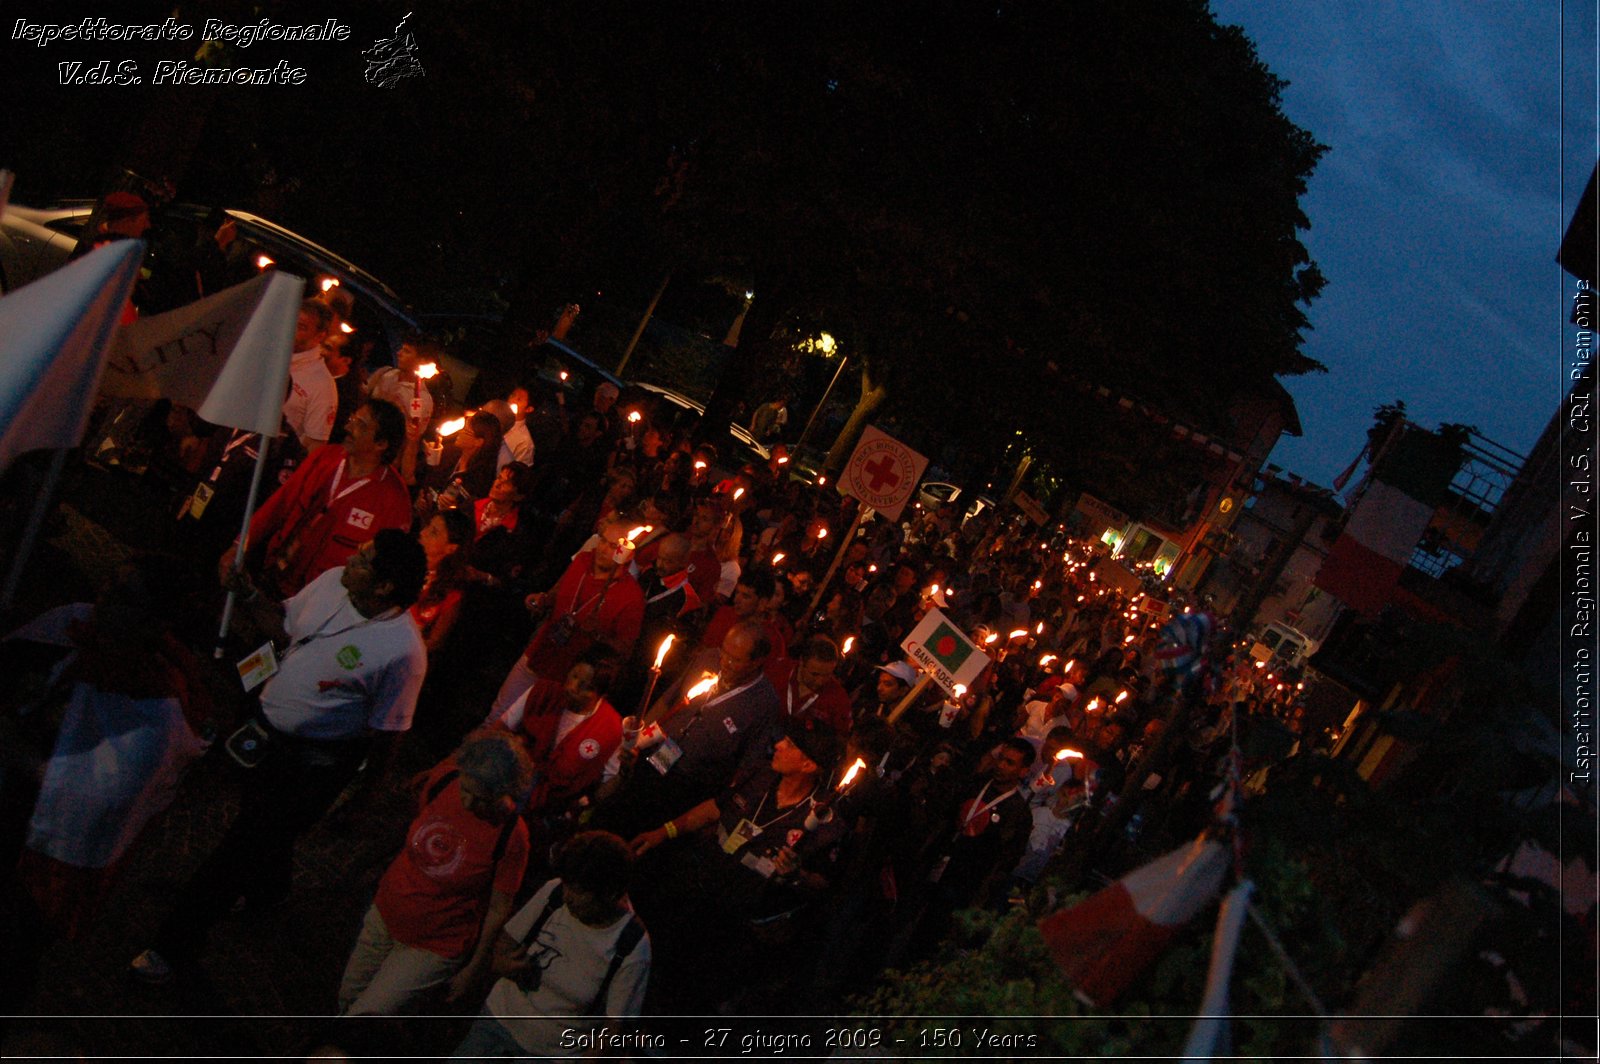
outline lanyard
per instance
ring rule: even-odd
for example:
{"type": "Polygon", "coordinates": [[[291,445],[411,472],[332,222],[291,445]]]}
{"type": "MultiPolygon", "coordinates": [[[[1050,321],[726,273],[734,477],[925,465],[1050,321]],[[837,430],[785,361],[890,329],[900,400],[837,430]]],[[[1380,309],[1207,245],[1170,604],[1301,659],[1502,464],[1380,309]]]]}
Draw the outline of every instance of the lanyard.
{"type": "Polygon", "coordinates": [[[770,791],[763,794],[761,801],[748,819],[758,831],[762,830],[776,823],[809,803],[813,803],[817,788],[815,784],[813,789],[807,797],[800,802],[778,812],[766,824],[760,823],[758,819],[764,807],[767,798],[776,794],[776,786],[770,791]]]}
{"type": "Polygon", "coordinates": [[[352,630],[374,623],[391,619],[401,612],[398,607],[393,607],[372,618],[366,618],[347,625],[332,632],[323,632],[327,625],[335,619],[344,608],[342,603],[320,623],[315,630],[295,641],[284,651],[282,657],[285,661],[290,654],[313,641],[322,638],[331,638],[352,630]]]}
{"type": "Polygon", "coordinates": [[[756,676],[741,686],[733,690],[721,693],[705,702],[700,709],[704,710],[711,708],[747,690],[761,680],[762,676],[758,671],[756,676]]]}
{"type": "Polygon", "coordinates": [[[794,707],[795,692],[798,687],[798,680],[792,680],[786,687],[787,713],[788,717],[796,717],[804,714],[820,696],[820,692],[814,692],[800,706],[797,712],[794,707]]]}
{"type": "Polygon", "coordinates": [[[744,692],[761,680],[763,676],[758,672],[755,677],[736,689],[718,694],[715,698],[709,699],[694,711],[693,717],[685,726],[679,738],[685,738],[694,730],[704,717],[705,711],[726,700],[744,692]]]}
{"type": "MultiPolygon", "coordinates": [[[[964,834],[974,821],[1011,796],[1018,789],[1014,787],[986,803],[979,806],[966,816],[956,834],[957,839],[964,834]]],[[[992,781],[986,781],[985,785],[973,801],[976,803],[981,801],[991,785],[992,781]]]]}
{"type": "MultiPolygon", "coordinates": [[[[341,459],[340,463],[336,470],[330,487],[329,506],[363,486],[372,479],[371,473],[351,483],[340,492],[339,488],[347,465],[347,459],[341,459]]],[[[378,472],[380,479],[387,473],[387,467],[380,465],[378,472]]]]}

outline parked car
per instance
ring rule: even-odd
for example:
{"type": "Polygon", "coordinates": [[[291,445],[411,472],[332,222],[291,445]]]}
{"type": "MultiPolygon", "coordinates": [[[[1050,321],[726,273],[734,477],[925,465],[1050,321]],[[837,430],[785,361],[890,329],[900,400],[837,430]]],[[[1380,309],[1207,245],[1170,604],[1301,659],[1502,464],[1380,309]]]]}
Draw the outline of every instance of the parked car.
{"type": "MultiPolygon", "coordinates": [[[[677,429],[681,425],[682,415],[691,415],[696,418],[702,417],[706,411],[704,405],[678,392],[660,385],[641,382],[632,382],[631,386],[640,389],[657,398],[659,408],[677,414],[668,418],[666,427],[677,429]]],[[[743,465],[747,461],[766,462],[770,457],[770,449],[756,441],[746,429],[734,424],[729,424],[729,431],[745,455],[733,465],[743,465]]]]}
{"type": "MultiPolygon", "coordinates": [[[[418,328],[417,320],[403,299],[387,284],[344,258],[301,235],[257,215],[229,208],[224,213],[236,223],[238,247],[229,252],[241,276],[271,266],[307,278],[308,289],[332,278],[356,301],[351,324],[357,335],[370,329],[377,337],[373,354],[377,362],[389,361],[405,334],[418,328]]],[[[94,208],[93,200],[70,200],[39,208],[11,204],[0,217],[0,292],[20,287],[66,264],[94,208]]],[[[214,221],[212,208],[179,202],[153,212],[147,266],[158,276],[165,262],[198,246],[211,235],[204,230],[214,221]]],[[[179,285],[167,301],[176,306],[202,294],[196,289],[188,296],[189,279],[175,268],[179,285]]]]}

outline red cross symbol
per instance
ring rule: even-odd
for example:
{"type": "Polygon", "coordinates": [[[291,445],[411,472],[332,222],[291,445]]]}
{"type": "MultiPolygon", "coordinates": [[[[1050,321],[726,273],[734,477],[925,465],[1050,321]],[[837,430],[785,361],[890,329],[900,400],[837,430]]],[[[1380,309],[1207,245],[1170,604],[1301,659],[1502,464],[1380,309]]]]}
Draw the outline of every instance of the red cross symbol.
{"type": "Polygon", "coordinates": [[[891,455],[885,454],[874,460],[863,465],[863,472],[868,478],[870,491],[879,492],[891,489],[898,484],[901,478],[895,471],[895,463],[891,455]]]}

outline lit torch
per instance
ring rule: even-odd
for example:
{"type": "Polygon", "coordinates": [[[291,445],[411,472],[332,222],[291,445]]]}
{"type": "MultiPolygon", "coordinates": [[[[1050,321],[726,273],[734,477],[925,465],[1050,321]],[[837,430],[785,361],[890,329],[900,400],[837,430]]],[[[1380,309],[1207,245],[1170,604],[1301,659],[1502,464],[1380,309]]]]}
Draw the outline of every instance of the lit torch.
{"type": "Polygon", "coordinates": [[[417,366],[414,372],[416,377],[423,380],[428,380],[437,376],[439,369],[436,363],[432,362],[426,362],[417,366]]]}
{"type": "Polygon", "coordinates": [[[864,759],[858,757],[848,769],[836,788],[837,791],[842,792],[848,788],[866,766],[864,759]]]}
{"type": "Polygon", "coordinates": [[[462,417],[442,422],[438,427],[436,431],[441,438],[451,436],[462,430],[466,425],[466,418],[462,417]]]}
{"type": "Polygon", "coordinates": [[[638,711],[638,716],[642,718],[648,709],[660,676],[664,660],[668,653],[676,635],[669,633],[661,643],[651,668],[649,682],[638,711]]]}
{"type": "Polygon", "coordinates": [[[719,678],[716,674],[706,673],[701,680],[690,688],[685,694],[686,701],[690,701],[710,691],[716,684],[719,678]]]}
{"type": "Polygon", "coordinates": [[[263,270],[267,269],[275,264],[275,260],[264,254],[257,256],[255,263],[258,269],[263,270]]]}
{"type": "Polygon", "coordinates": [[[776,552],[772,555],[771,564],[774,567],[779,566],[786,556],[784,552],[776,552]]]}
{"type": "Polygon", "coordinates": [[[851,651],[855,643],[854,635],[846,637],[841,648],[841,655],[848,655],[851,651]]]}

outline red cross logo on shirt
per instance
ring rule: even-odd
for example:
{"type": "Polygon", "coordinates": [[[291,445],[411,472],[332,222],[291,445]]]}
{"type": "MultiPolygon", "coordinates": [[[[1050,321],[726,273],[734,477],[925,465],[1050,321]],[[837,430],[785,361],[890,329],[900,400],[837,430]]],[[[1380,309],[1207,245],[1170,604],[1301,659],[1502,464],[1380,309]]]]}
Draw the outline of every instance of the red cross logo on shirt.
{"type": "Polygon", "coordinates": [[[891,455],[885,454],[874,460],[864,464],[862,470],[869,480],[869,490],[876,492],[893,489],[900,482],[900,476],[895,471],[895,461],[891,455]]]}

